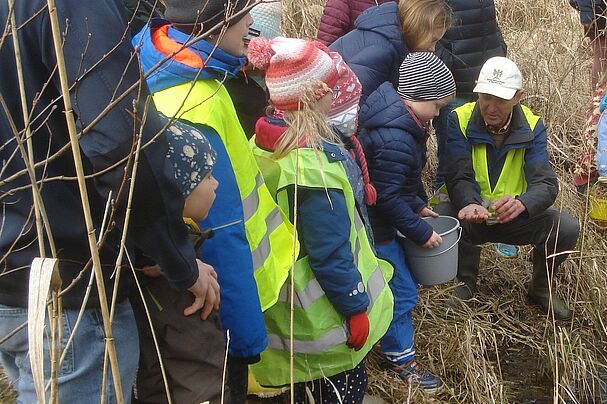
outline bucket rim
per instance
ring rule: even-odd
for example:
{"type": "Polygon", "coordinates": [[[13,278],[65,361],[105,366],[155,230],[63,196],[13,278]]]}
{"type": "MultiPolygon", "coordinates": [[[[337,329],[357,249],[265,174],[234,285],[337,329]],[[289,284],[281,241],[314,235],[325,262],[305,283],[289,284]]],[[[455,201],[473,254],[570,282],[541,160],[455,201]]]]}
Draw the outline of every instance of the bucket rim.
{"type": "Polygon", "coordinates": [[[425,220],[438,219],[442,218],[451,219],[455,222],[455,226],[450,229],[440,233],[437,234],[441,237],[442,237],[451,233],[458,230],[461,226],[461,225],[460,221],[456,218],[452,216],[444,215],[440,215],[437,217],[424,217],[421,219],[425,220]]]}

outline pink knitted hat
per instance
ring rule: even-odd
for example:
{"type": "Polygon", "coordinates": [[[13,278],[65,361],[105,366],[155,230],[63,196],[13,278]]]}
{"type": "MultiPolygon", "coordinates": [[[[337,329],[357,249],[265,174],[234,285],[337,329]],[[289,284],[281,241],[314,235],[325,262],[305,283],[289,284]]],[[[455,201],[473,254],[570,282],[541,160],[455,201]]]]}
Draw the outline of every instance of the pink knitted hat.
{"type": "Polygon", "coordinates": [[[340,130],[344,136],[349,136],[355,133],[357,129],[357,119],[360,99],[362,92],[362,86],[356,75],[344,61],[340,54],[336,52],[329,52],[334,61],[335,61],[339,76],[335,86],[331,108],[328,114],[329,122],[340,130]]]}
{"type": "Polygon", "coordinates": [[[248,47],[248,59],[256,67],[266,71],[265,82],[270,94],[271,100],[275,107],[284,110],[296,110],[300,108],[300,100],[303,90],[311,85],[315,88],[315,98],[319,99],[326,95],[336,84],[338,77],[338,72],[334,61],[329,54],[328,48],[316,41],[307,41],[300,39],[277,37],[269,41],[264,38],[259,37],[252,39],[248,47]],[[320,82],[325,83],[327,87],[319,86],[320,82]]]}

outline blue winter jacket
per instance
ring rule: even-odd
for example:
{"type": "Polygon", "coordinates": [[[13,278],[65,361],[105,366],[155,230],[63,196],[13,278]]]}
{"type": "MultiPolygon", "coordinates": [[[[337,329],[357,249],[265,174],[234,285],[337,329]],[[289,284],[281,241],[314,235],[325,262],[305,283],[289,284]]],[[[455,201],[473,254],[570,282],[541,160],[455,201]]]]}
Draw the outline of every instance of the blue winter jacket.
{"type": "Polygon", "coordinates": [[[395,238],[397,230],[418,244],[424,244],[432,234],[432,227],[418,216],[419,211],[426,205],[427,200],[421,179],[421,173],[426,161],[426,129],[419,124],[400,98],[391,83],[385,82],[365,100],[361,106],[360,113],[363,125],[358,136],[365,152],[370,176],[378,194],[376,205],[367,207],[376,242],[388,241],[395,238]]]}
{"type": "Polygon", "coordinates": [[[339,52],[345,61],[358,77],[362,85],[363,100],[379,87],[384,81],[390,81],[396,89],[398,85],[398,79],[399,67],[408,53],[402,34],[397,4],[393,2],[388,2],[378,6],[369,8],[358,17],[355,22],[355,29],[337,40],[330,46],[330,50],[339,52]]]}
{"type": "MultiPolygon", "coordinates": [[[[193,122],[187,122],[202,130],[218,154],[213,173],[219,184],[216,193],[216,198],[207,218],[198,224],[203,228],[221,228],[214,231],[214,236],[204,243],[200,253],[202,260],[215,268],[221,289],[221,319],[223,328],[230,331],[229,354],[236,357],[254,357],[266,348],[267,338],[256,285],[253,275],[253,262],[245,231],[244,216],[240,194],[232,165],[224,144],[217,132],[208,126],[193,122]]],[[[203,58],[206,62],[206,67],[202,72],[173,60],[165,64],[153,74],[148,77],[148,84],[155,92],[200,78],[207,79],[231,77],[241,69],[245,58],[233,56],[217,49],[208,57],[213,45],[205,41],[200,41],[189,48],[203,58]]],[[[133,43],[140,44],[140,58],[143,70],[147,71],[165,56],[156,49],[150,38],[149,29],[145,29],[133,39],[133,43]]],[[[168,34],[170,38],[180,43],[187,41],[189,36],[174,29],[169,29],[168,34]]],[[[167,22],[155,19],[151,24],[155,27],[167,22]]]]}

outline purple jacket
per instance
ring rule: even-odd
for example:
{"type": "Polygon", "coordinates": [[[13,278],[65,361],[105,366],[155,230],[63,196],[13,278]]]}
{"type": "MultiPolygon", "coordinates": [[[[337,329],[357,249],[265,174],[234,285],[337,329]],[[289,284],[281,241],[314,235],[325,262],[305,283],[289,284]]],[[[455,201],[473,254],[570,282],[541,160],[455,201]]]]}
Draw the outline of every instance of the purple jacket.
{"type": "Polygon", "coordinates": [[[328,46],[329,46],[339,38],[355,28],[354,23],[356,19],[361,13],[370,7],[382,4],[390,0],[327,0],[321,20],[317,36],[318,40],[328,46]]]}

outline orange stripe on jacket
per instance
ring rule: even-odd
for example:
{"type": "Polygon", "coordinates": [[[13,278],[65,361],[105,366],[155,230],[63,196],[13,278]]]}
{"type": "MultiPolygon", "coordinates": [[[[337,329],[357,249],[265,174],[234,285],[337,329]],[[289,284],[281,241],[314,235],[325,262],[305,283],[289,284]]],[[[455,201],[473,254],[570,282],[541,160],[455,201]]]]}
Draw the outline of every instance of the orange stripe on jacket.
{"type": "Polygon", "coordinates": [[[205,64],[201,57],[189,49],[171,39],[168,35],[168,31],[169,25],[164,25],[154,30],[151,35],[152,42],[158,51],[165,55],[171,55],[176,52],[172,59],[193,68],[204,68],[205,64]]]}

